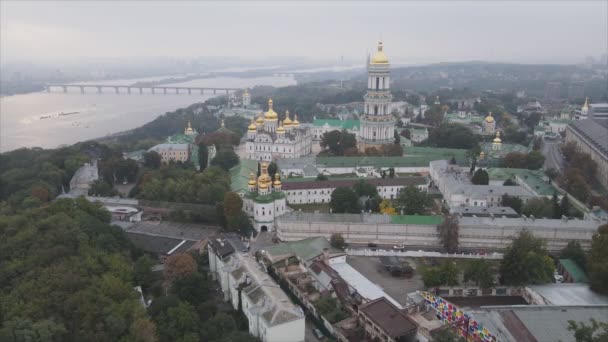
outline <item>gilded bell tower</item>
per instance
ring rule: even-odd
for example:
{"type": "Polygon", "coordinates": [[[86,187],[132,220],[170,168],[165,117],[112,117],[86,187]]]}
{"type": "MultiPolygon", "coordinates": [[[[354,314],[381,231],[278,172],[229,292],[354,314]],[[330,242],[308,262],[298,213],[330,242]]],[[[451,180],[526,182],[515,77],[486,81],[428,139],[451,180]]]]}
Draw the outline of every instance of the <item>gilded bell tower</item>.
{"type": "Polygon", "coordinates": [[[378,42],[377,51],[369,61],[367,66],[368,74],[368,80],[367,91],[364,97],[364,113],[360,119],[360,128],[358,140],[358,144],[359,150],[363,151],[369,147],[378,147],[385,144],[390,144],[394,142],[394,133],[396,120],[390,113],[391,109],[392,95],[390,92],[390,66],[388,58],[384,52],[383,42],[378,42]]]}

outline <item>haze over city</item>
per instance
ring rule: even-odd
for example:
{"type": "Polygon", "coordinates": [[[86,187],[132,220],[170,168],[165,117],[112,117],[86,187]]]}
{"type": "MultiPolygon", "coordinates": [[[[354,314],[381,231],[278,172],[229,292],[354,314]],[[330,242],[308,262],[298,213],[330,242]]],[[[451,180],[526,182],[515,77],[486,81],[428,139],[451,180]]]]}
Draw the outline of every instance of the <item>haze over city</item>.
{"type": "Polygon", "coordinates": [[[77,61],[81,58],[114,58],[167,56],[174,57],[227,56],[247,58],[298,56],[326,63],[338,62],[342,56],[349,61],[360,62],[380,38],[384,41],[394,63],[419,64],[436,62],[477,60],[502,62],[568,64],[578,63],[587,56],[598,57],[607,52],[608,36],[608,1],[547,1],[515,2],[508,1],[358,2],[141,2],[90,1],[84,2],[2,1],[0,15],[2,62],[17,61],[47,62],[52,61],[77,61]]]}
{"type": "Polygon", "coordinates": [[[598,1],[162,1],[0,1],[0,341],[271,342],[608,342],[608,0],[598,1]]]}

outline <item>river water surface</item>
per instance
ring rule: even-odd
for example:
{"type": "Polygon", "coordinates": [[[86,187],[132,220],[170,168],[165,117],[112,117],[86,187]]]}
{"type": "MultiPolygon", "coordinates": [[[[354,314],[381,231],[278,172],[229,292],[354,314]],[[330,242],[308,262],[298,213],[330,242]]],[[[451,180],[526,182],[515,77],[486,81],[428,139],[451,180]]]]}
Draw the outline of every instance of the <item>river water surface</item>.
{"type": "MultiPolygon", "coordinates": [[[[60,92],[43,92],[9,96],[0,98],[0,152],[10,151],[21,147],[32,147],[53,148],[63,145],[100,137],[138,127],[165,113],[199,102],[203,102],[213,95],[194,92],[190,95],[186,94],[159,94],[153,95],[149,93],[139,94],[138,88],[128,95],[123,88],[123,93],[115,94],[113,89],[104,89],[104,94],[97,94],[96,89],[87,89],[85,94],[81,94],[79,89],[74,88],[67,93],[60,92]]],[[[254,78],[218,77],[217,78],[199,79],[178,84],[182,86],[248,88],[258,85],[268,85],[278,87],[292,85],[297,82],[291,77],[258,77],[254,78]]],[[[128,80],[105,81],[100,83],[123,85],[135,83],[137,80],[128,80]]]]}

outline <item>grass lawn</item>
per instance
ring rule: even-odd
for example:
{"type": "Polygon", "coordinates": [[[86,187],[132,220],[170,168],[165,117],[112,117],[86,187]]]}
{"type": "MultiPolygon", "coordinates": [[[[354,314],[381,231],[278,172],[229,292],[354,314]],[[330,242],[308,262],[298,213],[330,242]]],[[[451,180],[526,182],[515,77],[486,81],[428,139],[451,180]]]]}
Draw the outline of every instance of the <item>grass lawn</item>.
{"type": "Polygon", "coordinates": [[[298,211],[301,209],[302,212],[315,213],[313,212],[329,213],[329,204],[327,203],[311,203],[309,204],[288,204],[289,208],[290,206],[294,211],[298,211]]]}

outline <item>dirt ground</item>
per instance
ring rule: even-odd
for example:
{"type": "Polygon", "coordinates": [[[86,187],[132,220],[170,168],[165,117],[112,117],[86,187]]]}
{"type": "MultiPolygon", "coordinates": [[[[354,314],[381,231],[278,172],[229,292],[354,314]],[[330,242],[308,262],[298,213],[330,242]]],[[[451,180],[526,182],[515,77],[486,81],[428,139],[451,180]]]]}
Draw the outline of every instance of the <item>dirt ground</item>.
{"type": "MultiPolygon", "coordinates": [[[[389,295],[402,305],[406,303],[407,294],[415,291],[424,289],[424,285],[422,281],[421,275],[418,270],[414,271],[412,276],[408,277],[394,277],[386,270],[381,265],[379,257],[355,256],[347,256],[347,263],[357,270],[372,282],[379,286],[389,295]]],[[[417,268],[415,260],[411,258],[399,258],[402,260],[406,260],[412,267],[417,268]]]]}

